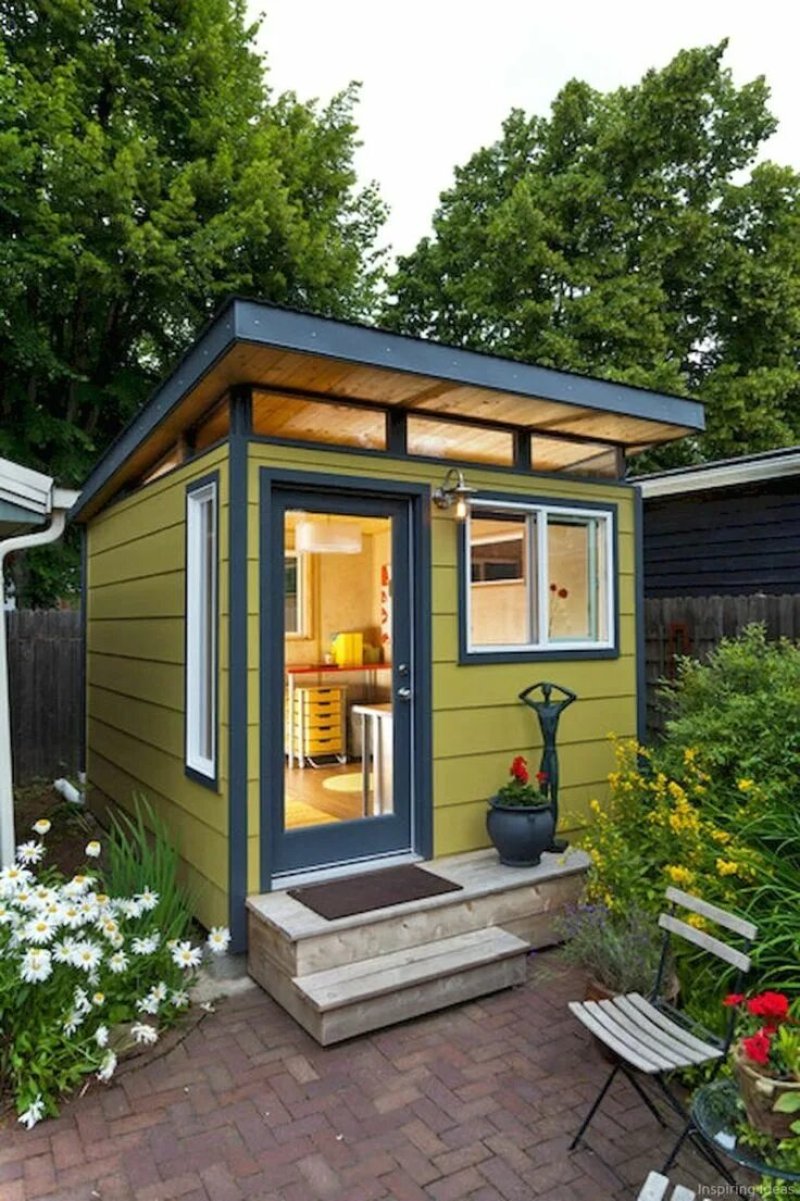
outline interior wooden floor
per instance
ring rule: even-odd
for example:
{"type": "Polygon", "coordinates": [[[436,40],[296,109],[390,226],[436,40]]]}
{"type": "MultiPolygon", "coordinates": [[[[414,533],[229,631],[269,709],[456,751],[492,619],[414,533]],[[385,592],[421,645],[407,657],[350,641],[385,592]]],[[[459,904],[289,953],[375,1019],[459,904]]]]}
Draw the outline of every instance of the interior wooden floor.
{"type": "Polygon", "coordinates": [[[349,820],[362,817],[361,762],[355,761],[344,765],[337,764],[316,768],[308,766],[302,769],[298,767],[286,767],[284,776],[287,817],[287,828],[326,823],[332,821],[349,820]],[[334,792],[324,788],[324,780],[345,775],[354,776],[354,791],[334,792]]]}

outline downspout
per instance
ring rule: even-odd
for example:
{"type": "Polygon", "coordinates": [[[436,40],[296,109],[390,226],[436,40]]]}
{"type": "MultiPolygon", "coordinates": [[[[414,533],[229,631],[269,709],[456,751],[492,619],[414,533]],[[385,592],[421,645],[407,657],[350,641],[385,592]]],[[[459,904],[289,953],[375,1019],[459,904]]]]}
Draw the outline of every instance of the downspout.
{"type": "Polygon", "coordinates": [[[21,550],[54,542],[63,534],[67,513],[66,509],[55,509],[52,514],[51,523],[46,529],[30,534],[22,535],[0,542],[0,867],[13,863],[15,852],[15,842],[9,696],[7,666],[7,638],[3,570],[6,556],[13,551],[21,550]]]}

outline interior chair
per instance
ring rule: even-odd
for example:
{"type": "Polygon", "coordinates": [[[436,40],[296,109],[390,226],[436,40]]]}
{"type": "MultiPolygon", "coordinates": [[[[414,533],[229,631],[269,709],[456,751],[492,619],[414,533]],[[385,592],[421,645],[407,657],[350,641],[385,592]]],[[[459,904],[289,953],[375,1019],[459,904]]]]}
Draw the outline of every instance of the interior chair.
{"type": "Polygon", "coordinates": [[[713,1079],[726,1058],[734,1033],[735,1009],[729,1011],[724,1037],[720,1038],[662,999],[662,983],[670,958],[672,939],[678,936],[737,970],[733,992],[740,992],[751,963],[749,952],[758,928],[750,922],[671,886],[665,893],[671,912],[660,914],[659,923],[664,935],[659,965],[649,1000],[637,993],[623,994],[604,1001],[569,1002],[573,1015],[614,1054],[614,1066],[570,1145],[570,1151],[578,1145],[618,1073],[623,1074],[661,1125],[667,1125],[637,1076],[650,1076],[682,1123],[681,1131],[661,1171],[668,1172],[685,1140],[690,1137],[699,1151],[730,1184],[732,1176],[712,1147],[703,1139],[688,1112],[665,1078],[677,1069],[709,1063],[713,1079]],[[677,910],[686,910],[740,938],[741,949],[676,916],[677,910]]]}
{"type": "Polygon", "coordinates": [[[650,1172],[645,1183],[637,1197],[637,1201],[696,1201],[696,1193],[688,1188],[679,1185],[675,1186],[667,1199],[667,1191],[670,1186],[670,1181],[660,1173],[650,1172]]]}

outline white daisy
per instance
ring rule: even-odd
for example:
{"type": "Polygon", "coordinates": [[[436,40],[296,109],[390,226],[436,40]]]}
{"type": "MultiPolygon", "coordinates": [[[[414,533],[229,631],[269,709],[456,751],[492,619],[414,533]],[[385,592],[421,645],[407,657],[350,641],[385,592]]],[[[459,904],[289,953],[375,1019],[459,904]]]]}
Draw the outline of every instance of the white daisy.
{"type": "Polygon", "coordinates": [[[158,1014],[159,1003],[152,995],[152,993],[149,993],[136,1001],[136,1007],[139,1012],[154,1015],[158,1014]]]}
{"type": "Polygon", "coordinates": [[[149,911],[153,909],[157,906],[159,898],[159,894],[152,892],[147,885],[142,893],[138,894],[135,899],[143,911],[149,911]]]}
{"type": "Polygon", "coordinates": [[[101,843],[97,840],[92,840],[85,846],[85,852],[88,857],[93,858],[99,857],[101,850],[101,843]]]}
{"type": "Polygon", "coordinates": [[[168,993],[168,985],[162,981],[151,988],[151,995],[160,1003],[166,1000],[168,993]]]}
{"type": "Polygon", "coordinates": [[[72,930],[78,929],[83,923],[83,919],[78,906],[71,900],[62,907],[61,915],[62,923],[72,930]]]}
{"type": "Polygon", "coordinates": [[[100,1025],[95,1032],[94,1037],[98,1047],[103,1048],[107,1045],[109,1034],[108,1027],[104,1025],[100,1025]]]}
{"type": "Polygon", "coordinates": [[[26,923],[23,932],[23,936],[29,941],[37,945],[42,945],[51,941],[54,935],[54,927],[51,921],[46,917],[41,916],[33,918],[26,923]]]}
{"type": "Polygon", "coordinates": [[[127,970],[129,963],[128,957],[121,950],[117,950],[108,958],[108,966],[113,974],[120,974],[127,970]]]}
{"type": "Polygon", "coordinates": [[[9,898],[17,894],[20,889],[29,884],[33,877],[32,873],[26,868],[14,863],[0,869],[0,896],[9,898]]]}
{"type": "Polygon", "coordinates": [[[52,974],[51,952],[44,948],[34,947],[26,952],[21,963],[20,974],[25,983],[34,983],[44,981],[52,974]]]}
{"type": "Polygon", "coordinates": [[[4,902],[0,900],[0,925],[14,925],[17,915],[13,910],[9,909],[8,905],[4,902]]]}
{"type": "Polygon", "coordinates": [[[42,819],[38,819],[32,826],[33,831],[41,836],[43,836],[47,834],[51,828],[51,824],[50,820],[44,818],[42,819]]]}
{"type": "Polygon", "coordinates": [[[36,894],[26,886],[22,886],[17,892],[13,899],[17,906],[32,912],[39,908],[39,903],[36,894]]]}
{"type": "Polygon", "coordinates": [[[73,898],[83,895],[91,886],[94,882],[92,877],[80,874],[77,874],[69,881],[63,885],[62,891],[65,896],[73,898]]]}
{"type": "Polygon", "coordinates": [[[174,990],[171,995],[171,1004],[177,1008],[183,1008],[189,1005],[189,994],[184,990],[174,990]]]}
{"type": "Polygon", "coordinates": [[[151,1045],[157,1041],[158,1037],[158,1032],[154,1027],[147,1023],[134,1023],[131,1028],[131,1034],[137,1043],[151,1045]]]}
{"type": "Polygon", "coordinates": [[[124,944],[124,938],[121,932],[116,933],[108,936],[108,940],[111,946],[115,951],[120,949],[124,944]]]}
{"type": "Polygon", "coordinates": [[[38,1094],[34,1101],[30,1104],[29,1108],[18,1117],[18,1121],[24,1125],[27,1130],[31,1130],[41,1119],[44,1113],[44,1103],[41,1094],[38,1094]]]}
{"type": "Polygon", "coordinates": [[[93,1006],[99,1007],[104,1004],[106,999],[105,994],[101,991],[96,991],[93,995],[91,999],[93,1006]]]}
{"type": "Polygon", "coordinates": [[[35,889],[33,894],[39,906],[44,907],[49,904],[57,901],[57,894],[56,890],[45,885],[40,884],[35,889]]]}
{"type": "Polygon", "coordinates": [[[88,940],[83,940],[75,943],[73,954],[72,962],[74,966],[87,972],[91,972],[99,965],[102,960],[102,952],[97,945],[88,940]]]}
{"type": "Polygon", "coordinates": [[[16,849],[16,857],[18,861],[26,865],[33,864],[37,864],[42,858],[44,854],[44,845],[40,842],[31,840],[19,845],[16,849]]]}
{"type": "Polygon", "coordinates": [[[97,1074],[97,1079],[103,1082],[108,1082],[113,1075],[117,1065],[117,1058],[114,1052],[108,1049],[97,1074]]]}
{"type": "Polygon", "coordinates": [[[172,952],[172,957],[175,964],[183,969],[189,969],[199,966],[202,960],[202,952],[200,948],[193,948],[188,941],[178,942],[172,952]]]}
{"type": "Polygon", "coordinates": [[[84,1015],[73,1010],[66,1017],[62,1025],[62,1029],[67,1036],[72,1036],[83,1023],[84,1019],[84,1015]]]}
{"type": "Polygon", "coordinates": [[[114,901],[116,909],[126,917],[134,919],[140,917],[143,911],[141,906],[135,899],[121,898],[114,901]]]}
{"type": "Polygon", "coordinates": [[[225,927],[213,927],[209,932],[207,939],[207,944],[210,950],[215,953],[222,953],[226,951],[230,942],[230,931],[225,927]]]}
{"type": "Polygon", "coordinates": [[[74,989],[73,1004],[76,1010],[83,1015],[91,1011],[92,1006],[87,993],[84,989],[79,986],[74,989]]]}
{"type": "Polygon", "coordinates": [[[98,920],[97,927],[104,936],[110,941],[119,934],[119,927],[117,922],[113,918],[108,917],[98,920]]]}
{"type": "Polygon", "coordinates": [[[133,953],[139,955],[143,955],[152,954],[158,947],[160,940],[159,932],[153,932],[150,936],[134,938],[131,945],[133,953]]]}
{"type": "Polygon", "coordinates": [[[55,962],[63,964],[66,963],[72,963],[72,959],[75,945],[75,939],[67,938],[56,943],[53,948],[53,958],[55,962]]]}

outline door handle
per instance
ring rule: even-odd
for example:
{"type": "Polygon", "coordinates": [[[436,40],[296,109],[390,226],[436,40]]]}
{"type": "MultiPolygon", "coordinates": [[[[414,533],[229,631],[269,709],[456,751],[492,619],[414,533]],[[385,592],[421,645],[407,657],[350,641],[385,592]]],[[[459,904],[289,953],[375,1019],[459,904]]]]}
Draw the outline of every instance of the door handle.
{"type": "Polygon", "coordinates": [[[403,686],[398,688],[396,694],[398,699],[408,702],[412,696],[412,691],[409,687],[403,686]]]}

